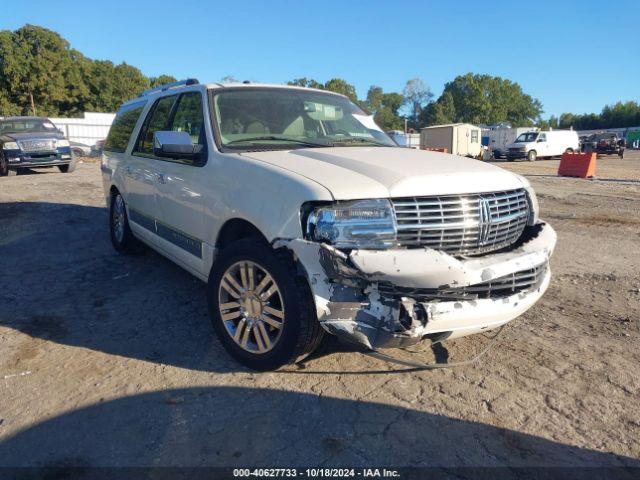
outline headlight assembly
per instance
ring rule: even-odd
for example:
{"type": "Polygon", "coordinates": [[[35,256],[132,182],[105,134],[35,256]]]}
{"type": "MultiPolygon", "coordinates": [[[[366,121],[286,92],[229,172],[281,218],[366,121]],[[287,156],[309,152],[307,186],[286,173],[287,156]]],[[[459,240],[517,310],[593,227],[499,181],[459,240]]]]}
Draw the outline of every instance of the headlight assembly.
{"type": "Polygon", "coordinates": [[[64,139],[59,139],[61,140],[57,140],[57,147],[69,147],[70,145],[68,140],[64,139]]]}
{"type": "Polygon", "coordinates": [[[368,200],[345,201],[314,207],[308,215],[304,226],[307,239],[315,241],[329,243],[337,248],[354,249],[383,249],[390,248],[396,245],[396,235],[397,231],[393,208],[387,199],[372,199],[368,200]]]}
{"type": "Polygon", "coordinates": [[[3,149],[6,150],[18,150],[20,149],[17,143],[18,142],[5,142],[3,145],[3,149]]]}

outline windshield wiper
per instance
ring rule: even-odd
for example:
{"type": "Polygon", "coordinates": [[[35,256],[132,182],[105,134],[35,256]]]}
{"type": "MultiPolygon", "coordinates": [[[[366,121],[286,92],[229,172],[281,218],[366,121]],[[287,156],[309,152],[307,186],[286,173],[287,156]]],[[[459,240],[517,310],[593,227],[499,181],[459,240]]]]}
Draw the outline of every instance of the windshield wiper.
{"type": "Polygon", "coordinates": [[[271,135],[267,136],[252,137],[241,139],[237,139],[226,143],[225,146],[247,142],[272,141],[279,141],[295,143],[303,145],[311,146],[316,147],[326,147],[327,145],[325,144],[310,142],[293,138],[281,137],[271,135]]]}
{"type": "Polygon", "coordinates": [[[331,143],[332,146],[343,144],[361,143],[365,143],[378,146],[387,147],[392,146],[387,144],[370,139],[363,138],[359,137],[350,137],[352,138],[347,138],[335,140],[334,139],[331,143]]]}

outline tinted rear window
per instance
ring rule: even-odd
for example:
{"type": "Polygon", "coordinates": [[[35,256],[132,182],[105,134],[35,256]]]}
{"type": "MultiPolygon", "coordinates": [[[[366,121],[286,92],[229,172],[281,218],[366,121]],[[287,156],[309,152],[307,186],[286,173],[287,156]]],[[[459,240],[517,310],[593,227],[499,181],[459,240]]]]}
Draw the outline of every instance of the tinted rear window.
{"type": "Polygon", "coordinates": [[[143,101],[137,103],[126,105],[119,109],[111,127],[104,146],[104,150],[121,153],[125,151],[130,137],[141,114],[147,101],[143,101]]]}

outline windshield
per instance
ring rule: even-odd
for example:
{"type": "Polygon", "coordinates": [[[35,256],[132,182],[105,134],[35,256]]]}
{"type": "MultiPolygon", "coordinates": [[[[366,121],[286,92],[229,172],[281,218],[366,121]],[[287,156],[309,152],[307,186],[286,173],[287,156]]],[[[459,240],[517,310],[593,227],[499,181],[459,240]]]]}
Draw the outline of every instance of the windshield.
{"type": "Polygon", "coordinates": [[[242,149],[250,148],[281,149],[339,146],[398,146],[361,109],[344,97],[318,92],[291,89],[269,88],[242,88],[219,92],[214,95],[214,112],[215,122],[223,147],[242,149]]]}
{"type": "Polygon", "coordinates": [[[535,132],[526,132],[528,133],[524,133],[519,136],[518,137],[515,142],[522,143],[532,142],[536,140],[539,133],[535,132]]]}
{"type": "Polygon", "coordinates": [[[51,132],[56,132],[56,127],[49,119],[16,119],[14,120],[8,120],[0,121],[0,133],[8,133],[51,132]]]}

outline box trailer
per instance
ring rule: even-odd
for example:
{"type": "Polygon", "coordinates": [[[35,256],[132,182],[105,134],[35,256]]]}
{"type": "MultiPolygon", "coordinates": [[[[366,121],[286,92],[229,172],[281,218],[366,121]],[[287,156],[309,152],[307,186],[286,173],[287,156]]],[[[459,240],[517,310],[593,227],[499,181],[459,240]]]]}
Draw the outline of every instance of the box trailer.
{"type": "Polygon", "coordinates": [[[421,129],[420,145],[421,149],[446,149],[448,153],[456,155],[467,156],[476,158],[480,157],[482,153],[481,136],[481,131],[480,127],[464,123],[458,123],[454,124],[441,125],[426,127],[421,129]]]}
{"type": "Polygon", "coordinates": [[[395,130],[393,131],[388,131],[387,134],[400,146],[409,148],[420,149],[420,134],[416,133],[405,133],[401,131],[395,130]]]}
{"type": "Polygon", "coordinates": [[[515,140],[520,134],[530,132],[536,132],[540,130],[535,127],[514,127],[500,126],[502,127],[493,128],[483,131],[483,138],[487,137],[488,140],[486,145],[490,148],[493,153],[495,159],[503,158],[506,156],[508,148],[507,145],[514,142],[515,140]]]}

